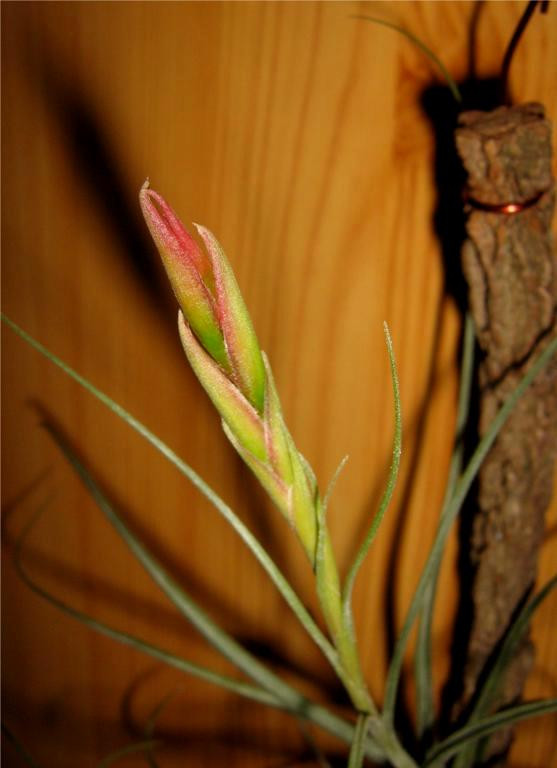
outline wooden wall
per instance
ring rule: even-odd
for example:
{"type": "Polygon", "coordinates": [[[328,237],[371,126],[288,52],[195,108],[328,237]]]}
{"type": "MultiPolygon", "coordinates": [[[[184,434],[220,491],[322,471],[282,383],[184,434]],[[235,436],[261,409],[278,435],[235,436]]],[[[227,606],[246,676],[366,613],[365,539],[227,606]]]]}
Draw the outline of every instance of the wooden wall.
{"type": "MultiPolygon", "coordinates": [[[[374,695],[380,701],[385,673],[389,603],[399,626],[433,536],[449,458],[456,388],[455,358],[460,319],[453,298],[444,294],[445,266],[431,220],[436,206],[434,133],[419,98],[439,77],[427,59],[401,35],[352,17],[366,12],[403,24],[431,46],[458,80],[466,76],[472,2],[329,3],[2,3],[2,129],[3,311],[152,428],[218,490],[266,545],[311,606],[315,607],[309,569],[290,532],[237,459],[182,354],[175,328],[175,307],[139,213],[136,194],[147,175],[187,222],[200,221],[215,231],[232,261],[262,344],[272,362],[290,429],[325,487],[341,457],[351,455],[329,514],[339,562],[345,567],[381,490],[389,460],[393,416],[382,321],[390,323],[399,365],[405,428],[403,471],[395,501],[357,585],[356,609],[363,661],[374,695]]],[[[3,327],[3,647],[4,718],[43,767],[89,766],[140,731],[163,695],[173,694],[159,720],[168,742],[160,766],[272,766],[297,764],[305,741],[287,717],[247,704],[163,668],[73,622],[34,596],[16,579],[11,557],[14,538],[34,510],[49,502],[26,547],[26,566],[43,585],[84,611],[221,671],[229,669],[172,610],[94,506],[39,425],[43,409],[65,431],[109,494],[177,577],[229,630],[285,659],[296,682],[303,666],[314,680],[332,684],[331,675],[250,554],[204,499],[129,428],[3,327]]],[[[557,119],[557,8],[535,15],[514,60],[510,80],[515,100],[540,100],[557,119]]],[[[495,73],[524,3],[487,2],[479,23],[477,70],[482,78],[495,73]]],[[[538,650],[528,696],[555,695],[557,687],[557,598],[542,608],[533,627],[538,650]]],[[[456,599],[454,538],[443,566],[435,628],[436,687],[445,679],[456,599]]],[[[514,768],[543,768],[555,763],[555,720],[521,725],[510,763],[514,768]]],[[[553,505],[540,565],[540,581],[552,573],[557,555],[557,506],[553,505]]],[[[8,745],[5,766],[23,765],[8,745]]],[[[121,765],[143,765],[138,756],[121,765]]]]}

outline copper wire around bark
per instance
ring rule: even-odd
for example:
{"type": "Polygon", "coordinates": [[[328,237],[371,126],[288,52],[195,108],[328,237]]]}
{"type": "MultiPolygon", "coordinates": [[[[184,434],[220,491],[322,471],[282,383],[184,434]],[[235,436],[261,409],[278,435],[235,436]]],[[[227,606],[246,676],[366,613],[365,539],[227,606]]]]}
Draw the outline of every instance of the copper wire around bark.
{"type": "Polygon", "coordinates": [[[465,203],[475,209],[487,212],[505,215],[515,215],[535,205],[546,192],[546,190],[543,190],[526,201],[518,202],[509,202],[498,204],[487,203],[475,199],[465,193],[465,203]]]}

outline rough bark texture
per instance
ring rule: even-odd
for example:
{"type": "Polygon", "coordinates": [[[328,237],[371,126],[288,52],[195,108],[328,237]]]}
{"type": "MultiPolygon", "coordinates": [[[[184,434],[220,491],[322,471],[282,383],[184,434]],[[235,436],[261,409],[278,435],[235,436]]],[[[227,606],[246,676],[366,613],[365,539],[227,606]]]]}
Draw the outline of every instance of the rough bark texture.
{"type": "MultiPolygon", "coordinates": [[[[495,413],[556,331],[557,263],[550,230],[554,204],[554,191],[551,173],[551,127],[540,104],[528,104],[510,108],[503,107],[490,113],[464,112],[456,136],[457,149],[468,175],[469,216],[467,222],[467,239],[462,252],[463,269],[469,286],[469,300],[483,357],[479,368],[480,406],[479,434],[483,434],[495,413]]],[[[474,570],[473,597],[474,614],[464,675],[463,705],[471,699],[484,666],[507,628],[512,617],[536,577],[537,557],[544,530],[544,514],[551,498],[554,461],[557,447],[557,364],[553,360],[521,400],[492,449],[479,475],[478,500],[471,543],[471,559],[474,570]]],[[[518,699],[533,659],[533,650],[526,641],[508,671],[498,706],[518,699]]],[[[490,742],[489,753],[504,751],[510,739],[509,730],[490,742]]]]}

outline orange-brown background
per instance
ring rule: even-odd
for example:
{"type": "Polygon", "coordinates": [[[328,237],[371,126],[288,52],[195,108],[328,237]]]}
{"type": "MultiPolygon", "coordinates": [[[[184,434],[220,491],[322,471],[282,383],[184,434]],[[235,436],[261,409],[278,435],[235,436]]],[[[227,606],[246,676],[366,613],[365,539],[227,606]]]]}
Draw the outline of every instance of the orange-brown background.
{"type": "MultiPolygon", "coordinates": [[[[137,191],[147,175],[187,222],[200,221],[216,232],[234,265],[263,348],[270,356],[290,429],[324,487],[342,456],[350,455],[329,515],[339,561],[345,567],[386,476],[392,427],[391,394],[381,321],[391,325],[400,372],[405,428],[402,477],[395,501],[359,580],[355,598],[363,661],[374,694],[380,701],[386,664],[385,607],[391,594],[399,623],[432,539],[449,457],[456,391],[455,358],[460,318],[451,300],[443,297],[443,265],[432,226],[434,137],[420,106],[420,93],[437,77],[425,57],[393,31],[354,19],[351,14],[367,11],[404,24],[434,49],[457,79],[466,76],[470,2],[359,3],[2,3],[2,130],[3,308],[10,316],[152,428],[215,487],[268,546],[279,564],[314,607],[309,569],[286,526],[239,463],[182,355],[175,331],[175,309],[138,212],[137,191]],[[409,504],[403,523],[397,514],[404,497],[409,504]]],[[[140,729],[162,695],[173,693],[159,723],[170,744],[161,754],[161,765],[274,766],[292,764],[305,743],[286,717],[242,702],[184,677],[81,627],[32,595],[16,580],[9,548],[28,516],[48,498],[49,507],[28,542],[27,565],[44,585],[95,616],[218,669],[229,670],[176,615],[101,516],[38,425],[37,401],[65,430],[104,486],[171,569],[232,633],[274,649],[321,680],[331,680],[317,654],[248,552],[217,514],[166,462],[121,422],[3,328],[3,717],[43,767],[94,766],[97,759],[130,740],[129,723],[140,729]]],[[[557,119],[557,8],[545,18],[537,13],[514,60],[511,81],[515,100],[540,100],[557,119]]],[[[487,2],[479,29],[479,75],[493,74],[524,4],[487,2]]],[[[542,608],[533,627],[538,653],[528,695],[556,695],[556,598],[542,608]]],[[[456,596],[454,540],[442,569],[434,638],[436,685],[445,677],[456,596]]],[[[521,725],[510,765],[533,768],[555,764],[555,720],[521,725]]],[[[541,556],[540,580],[550,576],[557,554],[557,537],[548,537],[541,556]]],[[[22,765],[6,744],[5,765],[22,765]]],[[[547,523],[555,530],[557,510],[554,504],[547,523]]],[[[143,765],[139,756],[121,764],[143,765]]]]}

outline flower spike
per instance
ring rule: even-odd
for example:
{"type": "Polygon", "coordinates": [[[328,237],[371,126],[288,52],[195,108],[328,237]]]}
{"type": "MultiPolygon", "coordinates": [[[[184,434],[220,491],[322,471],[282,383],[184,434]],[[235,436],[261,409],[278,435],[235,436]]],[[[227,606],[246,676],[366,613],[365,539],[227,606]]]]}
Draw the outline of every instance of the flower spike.
{"type": "Polygon", "coordinates": [[[205,254],[161,195],[150,189],[148,180],[140,191],[140,202],[145,219],[158,249],[186,322],[212,359],[225,371],[256,410],[261,414],[264,406],[265,372],[260,348],[249,316],[233,273],[221,247],[212,233],[202,226],[195,225],[207,249],[205,254]]]}
{"type": "Polygon", "coordinates": [[[226,436],[295,531],[316,573],[317,590],[326,622],[337,649],[344,672],[343,679],[358,710],[368,711],[373,707],[362,676],[351,627],[344,625],[338,574],[315,477],[308,463],[298,451],[284,421],[269,362],[261,350],[232,269],[214,235],[203,226],[195,225],[205,248],[204,252],[188,233],[174,212],[159,194],[151,190],[146,182],[140,193],[140,201],[145,218],[159,251],[181,309],[178,319],[179,334],[186,355],[197,377],[219,413],[226,436]]]}
{"type": "Polygon", "coordinates": [[[210,260],[202,253],[197,244],[187,232],[172,210],[160,195],[149,188],[149,182],[146,181],[140,192],[140,203],[144,217],[160,254],[174,292],[192,330],[208,352],[225,370],[229,370],[230,365],[221,328],[217,318],[216,303],[211,291],[212,271],[210,260]]]}
{"type": "Polygon", "coordinates": [[[316,481],[304,458],[298,451],[286,427],[269,363],[260,348],[247,310],[231,267],[221,247],[212,233],[200,224],[195,226],[206,250],[201,249],[160,194],[150,189],[147,181],[140,193],[141,207],[181,308],[178,320],[179,335],[186,355],[197,377],[221,416],[225,433],[235,448],[265,488],[279,509],[296,531],[313,566],[317,547],[317,514],[318,494],[316,481]]]}

